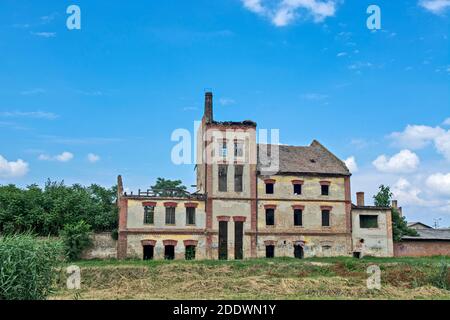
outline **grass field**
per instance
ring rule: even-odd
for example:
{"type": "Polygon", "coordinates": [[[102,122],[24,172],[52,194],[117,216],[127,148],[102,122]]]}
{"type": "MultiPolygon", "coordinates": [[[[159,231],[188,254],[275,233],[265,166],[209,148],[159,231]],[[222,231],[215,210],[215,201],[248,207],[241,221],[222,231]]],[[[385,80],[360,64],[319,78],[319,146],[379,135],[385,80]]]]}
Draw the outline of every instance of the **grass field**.
{"type": "Polygon", "coordinates": [[[315,258],[302,260],[287,258],[245,260],[241,261],[146,261],[131,260],[81,261],[73,263],[81,268],[81,289],[76,291],[65,289],[66,275],[62,272],[57,284],[57,291],[53,294],[52,299],[450,299],[450,258],[437,257],[427,258],[366,258],[359,260],[343,257],[336,258],[315,258]],[[381,290],[368,289],[366,283],[368,276],[367,267],[371,265],[378,265],[381,270],[381,290]]]}

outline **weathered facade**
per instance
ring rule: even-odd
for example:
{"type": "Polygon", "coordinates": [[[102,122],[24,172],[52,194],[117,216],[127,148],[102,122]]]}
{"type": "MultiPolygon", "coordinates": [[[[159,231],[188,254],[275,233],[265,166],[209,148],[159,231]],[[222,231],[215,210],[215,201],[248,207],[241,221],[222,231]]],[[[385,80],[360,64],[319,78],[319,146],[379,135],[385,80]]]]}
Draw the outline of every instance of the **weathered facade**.
{"type": "Polygon", "coordinates": [[[351,175],[345,164],[316,140],[309,146],[293,146],[256,144],[256,123],[251,121],[235,122],[218,122],[213,119],[212,93],[205,93],[205,112],[197,134],[197,193],[161,197],[146,192],[128,195],[124,193],[121,178],[118,184],[119,225],[118,258],[134,257],[148,259],[235,259],[282,256],[301,258],[315,256],[343,256],[367,250],[364,254],[380,256],[391,256],[393,251],[390,209],[361,206],[353,206],[351,200],[350,179],[351,175]],[[354,227],[360,216],[371,215],[372,225],[354,227]]]}

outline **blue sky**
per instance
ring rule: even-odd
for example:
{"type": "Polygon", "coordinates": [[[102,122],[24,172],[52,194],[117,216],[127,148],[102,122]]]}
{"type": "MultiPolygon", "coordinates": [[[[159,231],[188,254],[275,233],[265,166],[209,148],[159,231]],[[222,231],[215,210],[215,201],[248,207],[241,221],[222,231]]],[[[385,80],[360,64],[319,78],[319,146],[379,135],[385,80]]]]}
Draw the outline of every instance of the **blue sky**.
{"type": "Polygon", "coordinates": [[[114,185],[117,174],[122,174],[126,186],[132,190],[148,188],[157,177],[180,178],[188,185],[195,184],[193,165],[175,165],[171,163],[172,132],[179,127],[193,131],[194,121],[201,119],[205,89],[214,91],[215,118],[221,120],[255,120],[260,128],[279,128],[281,144],[306,145],[316,138],[353,168],[352,192],[364,190],[368,202],[381,182],[392,187],[409,220],[419,220],[431,224],[439,217],[441,226],[450,226],[450,117],[449,0],[365,1],[280,0],[166,1],[62,1],[2,0],[0,4],[0,135],[0,184],[14,183],[23,186],[33,183],[43,184],[47,178],[72,183],[114,185]],[[367,6],[377,4],[381,9],[382,29],[375,32],[366,28],[367,6]],[[66,8],[74,3],[81,8],[81,30],[68,30],[66,8]]]}

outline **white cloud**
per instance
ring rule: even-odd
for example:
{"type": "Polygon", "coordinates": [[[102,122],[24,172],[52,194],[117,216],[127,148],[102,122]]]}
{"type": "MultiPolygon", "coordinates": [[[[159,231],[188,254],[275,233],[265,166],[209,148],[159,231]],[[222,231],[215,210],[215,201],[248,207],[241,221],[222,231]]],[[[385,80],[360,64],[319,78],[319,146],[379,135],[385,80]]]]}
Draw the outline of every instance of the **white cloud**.
{"type": "Polygon", "coordinates": [[[220,98],[219,100],[219,104],[223,106],[226,106],[231,105],[235,103],[235,100],[230,98],[226,98],[226,97],[224,98],[220,98]]]}
{"type": "Polygon", "coordinates": [[[445,120],[444,119],[443,125],[450,126],[450,117],[448,118],[445,120]]]}
{"type": "Polygon", "coordinates": [[[416,171],[420,163],[419,157],[414,153],[409,150],[405,149],[396,154],[390,158],[385,155],[381,155],[376,159],[372,162],[376,169],[381,172],[388,173],[410,173],[416,171]]]}
{"type": "Polygon", "coordinates": [[[26,175],[29,170],[29,165],[21,159],[19,159],[16,161],[9,161],[2,156],[0,154],[0,178],[12,178],[21,177],[25,175],[26,175]]]}
{"type": "Polygon", "coordinates": [[[425,206],[431,204],[426,201],[420,197],[421,190],[411,185],[411,184],[408,180],[404,178],[400,178],[395,184],[392,189],[393,194],[394,198],[398,200],[400,205],[411,206],[425,206]]]}
{"type": "Polygon", "coordinates": [[[437,173],[432,175],[427,178],[426,183],[427,187],[431,189],[433,191],[439,194],[448,195],[450,196],[450,173],[445,174],[439,173],[437,173]]]}
{"type": "Polygon", "coordinates": [[[58,155],[52,156],[46,154],[42,154],[38,156],[38,159],[44,161],[52,161],[67,162],[73,159],[74,157],[75,156],[71,153],[66,151],[58,155]]]}
{"type": "Polygon", "coordinates": [[[289,25],[298,18],[304,17],[305,14],[312,18],[315,23],[324,21],[327,17],[331,17],[335,15],[337,4],[337,0],[255,0],[241,0],[245,8],[246,8],[252,12],[269,19],[275,26],[281,27],[289,25]]]}
{"type": "Polygon", "coordinates": [[[56,37],[56,33],[54,32],[32,32],[31,34],[41,37],[46,38],[51,38],[56,37]]]}
{"type": "Polygon", "coordinates": [[[438,126],[437,127],[433,127],[422,125],[408,125],[403,132],[395,132],[389,135],[389,138],[393,140],[394,145],[404,148],[415,149],[421,149],[433,143],[438,153],[443,155],[450,162],[450,130],[446,130],[438,126]]]}
{"type": "Polygon", "coordinates": [[[89,153],[87,156],[88,161],[91,163],[95,163],[99,161],[100,160],[100,156],[97,155],[92,153],[89,153]]]}
{"type": "Polygon", "coordinates": [[[356,173],[358,170],[358,168],[355,157],[353,155],[345,160],[344,161],[347,167],[350,171],[352,173],[356,173]]]}
{"type": "Polygon", "coordinates": [[[427,10],[435,14],[443,14],[446,10],[450,8],[450,0],[420,0],[418,4],[427,10]]]}
{"type": "Polygon", "coordinates": [[[18,111],[14,111],[12,112],[0,112],[0,116],[5,117],[18,117],[35,118],[53,120],[59,117],[57,114],[49,112],[38,111],[26,112],[18,111]]]}
{"type": "Polygon", "coordinates": [[[337,57],[342,57],[347,56],[347,53],[345,52],[341,52],[337,54],[337,57]]]}

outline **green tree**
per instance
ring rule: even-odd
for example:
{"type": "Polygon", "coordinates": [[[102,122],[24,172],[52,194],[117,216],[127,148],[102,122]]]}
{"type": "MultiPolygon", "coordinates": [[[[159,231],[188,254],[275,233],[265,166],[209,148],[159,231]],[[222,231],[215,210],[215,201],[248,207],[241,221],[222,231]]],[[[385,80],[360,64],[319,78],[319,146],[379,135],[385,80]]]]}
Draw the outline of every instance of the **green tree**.
{"type": "Polygon", "coordinates": [[[183,185],[181,180],[172,180],[161,178],[157,178],[157,180],[154,186],[151,186],[151,189],[154,194],[158,196],[182,196],[186,194],[187,193],[186,188],[187,190],[186,186],[183,185]]]}
{"type": "MultiPolygon", "coordinates": [[[[400,213],[397,208],[391,208],[392,218],[393,241],[401,241],[403,236],[418,236],[417,231],[407,226],[407,222],[405,218],[400,213]]],[[[393,194],[392,193],[389,186],[380,185],[378,194],[373,196],[375,206],[384,207],[391,207],[391,202],[393,194]]]]}
{"type": "Polygon", "coordinates": [[[90,237],[91,233],[91,227],[83,221],[79,221],[78,223],[74,224],[69,224],[65,225],[61,233],[62,240],[65,248],[68,259],[72,261],[80,258],[83,250],[87,248],[91,245],[92,241],[90,237]]]}

